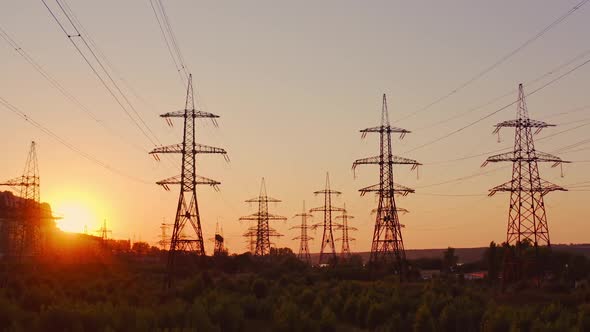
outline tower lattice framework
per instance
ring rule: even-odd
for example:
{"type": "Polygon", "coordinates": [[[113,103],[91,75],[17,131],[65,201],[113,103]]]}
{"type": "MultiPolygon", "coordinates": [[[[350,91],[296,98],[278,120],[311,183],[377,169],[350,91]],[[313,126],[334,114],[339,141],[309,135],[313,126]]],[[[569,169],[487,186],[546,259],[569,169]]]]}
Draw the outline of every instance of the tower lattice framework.
{"type": "Polygon", "coordinates": [[[192,75],[189,76],[184,110],[166,113],[161,115],[172,126],[171,118],[183,118],[184,122],[183,131],[183,143],[156,148],[150,152],[159,161],[158,154],[167,153],[182,154],[181,174],[158,182],[164,189],[169,190],[169,185],[180,185],[180,192],[175,219],[170,242],[170,248],[168,254],[168,284],[170,286],[175,267],[175,261],[179,252],[190,252],[204,257],[205,251],[201,225],[201,218],[197,198],[197,185],[209,185],[216,189],[220,182],[198,175],[196,168],[196,154],[222,154],[227,161],[227,152],[223,149],[196,143],[196,134],[195,121],[202,118],[209,119],[217,126],[216,120],[219,116],[214,114],[196,110],[195,106],[192,81],[192,75]],[[187,225],[192,229],[192,234],[183,236],[183,231],[187,225]]]}
{"type": "Polygon", "coordinates": [[[345,260],[350,259],[351,255],[352,255],[350,247],[350,242],[357,240],[349,236],[349,231],[357,231],[357,228],[349,226],[348,221],[354,218],[354,216],[348,214],[348,212],[346,209],[346,205],[344,205],[344,210],[341,215],[337,216],[336,219],[341,220],[336,229],[343,231],[341,237],[336,239],[336,241],[341,241],[342,247],[341,245],[340,259],[345,260]]]}
{"type": "Polygon", "coordinates": [[[14,219],[6,223],[5,227],[6,245],[6,256],[20,259],[22,255],[34,255],[38,254],[41,248],[41,234],[42,214],[40,202],[40,180],[38,163],[36,149],[36,142],[31,142],[30,148],[22,175],[13,179],[0,183],[1,186],[7,186],[11,187],[19,193],[18,212],[14,219]]]}
{"type": "Polygon", "coordinates": [[[519,92],[517,108],[517,118],[496,124],[494,132],[499,134],[500,129],[506,127],[515,129],[515,137],[513,151],[488,157],[482,166],[489,163],[502,162],[512,162],[512,180],[490,189],[489,197],[498,192],[510,192],[510,198],[506,242],[510,245],[515,245],[516,251],[514,259],[505,259],[504,274],[506,278],[518,278],[519,267],[515,265],[519,258],[519,244],[529,240],[535,248],[544,245],[551,246],[544,199],[545,195],[553,191],[567,191],[562,187],[541,179],[539,173],[538,162],[550,162],[555,167],[567,162],[556,156],[535,150],[534,135],[544,128],[555,126],[542,121],[530,119],[525,99],[523,85],[519,84],[519,92]]]}
{"type": "Polygon", "coordinates": [[[297,257],[301,260],[305,262],[309,265],[312,264],[311,260],[311,256],[309,250],[309,241],[314,238],[308,235],[308,231],[310,227],[307,220],[313,216],[306,211],[305,205],[305,201],[303,201],[303,206],[302,213],[294,215],[294,217],[301,217],[301,222],[300,226],[295,226],[290,229],[300,229],[300,235],[292,239],[295,240],[300,240],[299,250],[297,257]]]}
{"type": "Polygon", "coordinates": [[[369,133],[380,133],[380,155],[356,160],[353,164],[353,170],[360,165],[372,164],[379,165],[380,171],[380,180],[378,184],[363,188],[359,190],[362,196],[369,192],[375,192],[378,196],[378,203],[369,264],[376,265],[393,262],[401,276],[405,273],[406,257],[398,212],[401,210],[396,206],[395,194],[404,195],[415,192],[413,189],[394,183],[394,164],[411,165],[412,170],[417,168],[421,164],[415,160],[392,155],[391,133],[399,133],[401,139],[411,131],[391,126],[389,120],[386,96],[384,93],[380,126],[360,130],[363,139],[369,133]]]}
{"type": "Polygon", "coordinates": [[[343,208],[332,206],[332,196],[337,196],[343,194],[339,191],[333,190],[330,187],[329,173],[326,173],[326,181],[324,190],[316,191],[313,193],[316,195],[324,195],[324,204],[322,207],[312,208],[309,212],[323,212],[323,223],[317,223],[312,226],[313,230],[321,226],[323,229],[322,241],[320,250],[319,263],[320,265],[325,264],[335,264],[337,259],[334,241],[333,231],[334,227],[332,215],[333,212],[341,212],[345,210],[343,208]]]}
{"type": "Polygon", "coordinates": [[[270,214],[268,210],[268,202],[275,203],[281,202],[281,200],[267,196],[266,187],[264,178],[263,177],[259,196],[245,201],[248,203],[258,203],[258,212],[247,216],[240,217],[239,221],[255,221],[256,225],[248,229],[244,236],[251,237],[253,232],[256,236],[256,244],[254,250],[254,255],[259,256],[266,256],[270,254],[271,245],[272,245],[270,238],[283,236],[275,230],[271,228],[269,222],[272,221],[286,221],[288,218],[278,215],[270,214]]]}

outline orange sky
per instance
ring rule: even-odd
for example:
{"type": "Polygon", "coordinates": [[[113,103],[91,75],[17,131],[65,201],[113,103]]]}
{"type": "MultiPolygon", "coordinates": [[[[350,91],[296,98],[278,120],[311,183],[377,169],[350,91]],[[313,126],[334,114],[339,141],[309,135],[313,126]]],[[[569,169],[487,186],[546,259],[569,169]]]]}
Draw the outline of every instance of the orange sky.
{"type": "MultiPolygon", "coordinates": [[[[212,238],[217,220],[224,226],[230,253],[246,249],[241,235],[247,226],[236,220],[254,209],[243,201],[258,194],[260,178],[265,176],[269,194],[284,201],[272,207],[272,212],[290,217],[300,212],[303,199],[309,208],[321,205],[322,200],[311,193],[323,188],[325,172],[330,171],[332,187],[344,193],[335,203],[347,205],[357,228],[353,250],[369,250],[374,221],[370,213],[376,202],[373,197],[359,197],[358,189],[378,182],[377,167],[360,168],[355,179],[350,168],[353,160],[378,154],[377,136],[361,141],[358,130],[380,124],[381,93],[387,93],[392,124],[413,131],[403,140],[393,140],[395,153],[424,162],[419,179],[405,167],[395,169],[400,184],[416,188],[416,194],[398,200],[398,204],[411,212],[402,216],[406,248],[482,246],[505,238],[508,198],[504,193],[488,198],[487,189],[510,179],[510,169],[495,164],[479,169],[485,156],[462,158],[511,146],[512,132],[503,131],[501,144],[491,132],[494,123],[515,117],[513,106],[437,143],[414,151],[410,150],[461,127],[515,100],[515,92],[448,122],[432,125],[495,99],[516,88],[523,81],[530,92],[589,58],[589,54],[547,76],[541,76],[590,48],[587,37],[590,8],[585,7],[490,72],[443,101],[402,121],[397,121],[453,90],[517,47],[575,5],[579,1],[496,1],[488,3],[465,1],[407,3],[400,1],[303,1],[279,4],[271,1],[228,3],[183,0],[164,1],[185,60],[194,74],[199,108],[220,115],[220,129],[203,122],[198,128],[198,142],[227,149],[231,161],[229,165],[218,156],[199,156],[198,174],[221,181],[220,192],[200,187],[199,198],[205,239],[212,238]],[[456,181],[451,180],[487,171],[491,173],[456,181]]],[[[112,173],[79,156],[0,106],[0,179],[8,179],[21,173],[31,139],[38,142],[42,200],[57,206],[78,205],[91,212],[80,225],[94,231],[106,217],[116,237],[156,242],[161,221],[173,222],[179,188],[167,192],[153,183],[179,173],[177,160],[157,162],[145,153],[153,148],[107,93],[39,1],[8,0],[0,14],[0,26],[110,130],[106,130],[52,87],[13,49],[0,39],[0,96],[71,143],[105,163],[142,181],[112,173]]],[[[170,128],[157,114],[183,109],[185,89],[178,78],[148,1],[83,1],[70,2],[71,8],[118,72],[113,75],[163,145],[180,143],[181,122],[170,128]]],[[[587,91],[590,69],[587,65],[527,99],[531,117],[560,125],[538,134],[539,138],[590,122],[590,108],[569,112],[590,104],[587,91]]],[[[587,224],[589,192],[578,190],[546,196],[552,243],[590,242],[587,224]]],[[[565,178],[560,178],[560,170],[543,165],[540,174],[548,181],[564,185],[589,181],[588,144],[559,155],[576,163],[565,166],[565,178]]],[[[549,152],[588,138],[588,126],[572,130],[538,142],[538,150],[549,152]]],[[[299,221],[291,218],[287,223],[278,223],[275,228],[286,235],[276,245],[297,248],[296,231],[288,229],[299,221]]],[[[313,252],[320,248],[317,240],[310,245],[313,252]]]]}

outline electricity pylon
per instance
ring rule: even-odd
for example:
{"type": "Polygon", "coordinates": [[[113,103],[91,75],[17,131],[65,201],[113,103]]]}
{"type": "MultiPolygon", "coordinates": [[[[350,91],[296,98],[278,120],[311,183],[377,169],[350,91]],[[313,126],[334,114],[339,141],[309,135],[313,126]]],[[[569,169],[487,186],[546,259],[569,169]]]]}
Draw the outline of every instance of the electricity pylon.
{"type": "Polygon", "coordinates": [[[169,238],[167,232],[171,225],[172,227],[173,225],[164,223],[163,221],[160,226],[161,233],[160,235],[160,239],[158,242],[162,250],[165,250],[166,248],[169,244],[169,238]]]}
{"type": "Polygon", "coordinates": [[[520,278],[522,270],[521,253],[519,249],[521,243],[530,241],[537,251],[540,245],[551,246],[549,234],[546,211],[543,197],[551,191],[567,191],[562,187],[541,179],[539,173],[538,162],[550,162],[555,167],[567,162],[558,157],[535,149],[533,135],[539,132],[544,128],[555,126],[541,121],[530,119],[525,99],[523,85],[519,83],[519,93],[517,109],[517,118],[496,124],[494,132],[499,134],[501,128],[508,127],[515,128],[515,138],[513,151],[488,157],[481,167],[489,163],[508,161],[512,163],[512,177],[510,181],[490,189],[489,197],[498,192],[510,192],[510,201],[506,242],[510,245],[515,245],[515,257],[506,257],[504,261],[504,276],[503,280],[508,281],[520,278]]]}
{"type": "Polygon", "coordinates": [[[41,218],[42,220],[40,201],[40,181],[38,164],[36,150],[36,143],[32,141],[22,176],[0,183],[0,185],[9,186],[18,191],[20,199],[16,219],[6,223],[7,249],[6,254],[10,257],[14,257],[19,260],[23,254],[27,254],[34,255],[38,254],[41,246],[40,239],[41,218]]]}
{"type": "Polygon", "coordinates": [[[350,259],[351,255],[350,242],[356,239],[349,237],[349,231],[357,231],[358,229],[354,227],[349,227],[348,223],[349,220],[354,218],[354,216],[348,214],[346,209],[346,205],[344,205],[344,210],[341,215],[335,218],[338,219],[342,222],[335,228],[342,231],[341,237],[336,239],[336,241],[342,241],[342,245],[340,255],[340,259],[345,260],[350,259]]]}
{"type": "Polygon", "coordinates": [[[253,226],[251,221],[250,225],[247,230],[243,235],[246,239],[247,248],[249,253],[250,252],[253,256],[255,253],[256,245],[256,241],[257,227],[253,226]]]}
{"type": "Polygon", "coordinates": [[[404,277],[406,270],[406,257],[398,213],[400,211],[396,205],[395,194],[407,195],[415,190],[395,183],[393,173],[395,164],[410,165],[413,171],[421,164],[415,160],[392,155],[391,133],[400,133],[400,139],[411,131],[391,126],[389,120],[386,97],[384,93],[380,126],[360,130],[363,139],[369,133],[380,133],[380,152],[378,156],[360,159],[355,161],[352,166],[353,170],[360,165],[375,164],[380,166],[380,180],[378,184],[360,189],[361,197],[369,192],[375,192],[378,196],[378,205],[376,215],[376,219],[369,263],[374,266],[392,262],[400,276],[404,277]]]}
{"type": "Polygon", "coordinates": [[[333,232],[333,227],[332,212],[341,212],[345,209],[332,206],[332,196],[336,196],[341,195],[341,192],[335,190],[331,190],[330,187],[329,173],[327,171],[326,176],[325,190],[315,191],[314,195],[324,195],[324,206],[311,209],[310,212],[323,212],[324,215],[323,222],[312,225],[312,229],[316,229],[319,227],[323,227],[323,233],[318,265],[329,264],[335,264],[337,260],[333,232]]]}
{"type": "Polygon", "coordinates": [[[256,245],[254,255],[259,256],[265,256],[270,254],[271,243],[270,238],[273,237],[283,236],[270,227],[269,221],[285,221],[288,219],[282,216],[270,214],[268,211],[268,203],[271,202],[276,203],[281,202],[281,200],[267,196],[266,189],[265,180],[263,177],[259,196],[245,201],[248,203],[258,203],[258,212],[250,215],[238,218],[241,221],[256,221],[256,227],[248,230],[250,232],[255,232],[256,236],[256,245]]]}
{"type": "Polygon", "coordinates": [[[227,153],[224,149],[204,145],[196,143],[195,124],[195,119],[200,118],[210,119],[216,127],[217,125],[216,119],[220,116],[195,109],[191,74],[189,76],[184,110],[166,113],[161,115],[171,125],[171,118],[184,118],[183,137],[183,143],[156,148],[150,152],[159,161],[158,153],[178,153],[182,155],[182,165],[181,174],[156,183],[169,191],[169,185],[176,184],[180,185],[180,191],[175,220],[173,228],[168,257],[168,276],[167,283],[170,288],[175,268],[175,260],[178,252],[190,252],[204,257],[205,252],[196,189],[197,185],[208,185],[216,189],[220,182],[197,175],[196,167],[196,154],[222,154],[228,162],[227,153]],[[195,235],[185,237],[181,236],[187,222],[191,227],[195,235]]]}
{"type": "Polygon", "coordinates": [[[103,225],[97,230],[94,232],[98,233],[101,238],[103,245],[106,245],[108,240],[108,234],[111,233],[112,235],[112,230],[109,230],[107,227],[107,222],[105,218],[103,221],[103,225]]]}
{"type": "Polygon", "coordinates": [[[296,215],[293,217],[301,217],[301,226],[295,226],[290,229],[300,229],[300,235],[292,239],[295,240],[300,239],[300,244],[298,254],[298,258],[303,261],[310,265],[312,264],[309,249],[309,241],[314,238],[308,235],[308,230],[311,226],[308,226],[307,219],[312,217],[313,214],[307,213],[305,206],[305,201],[303,201],[303,208],[302,213],[296,215]]]}

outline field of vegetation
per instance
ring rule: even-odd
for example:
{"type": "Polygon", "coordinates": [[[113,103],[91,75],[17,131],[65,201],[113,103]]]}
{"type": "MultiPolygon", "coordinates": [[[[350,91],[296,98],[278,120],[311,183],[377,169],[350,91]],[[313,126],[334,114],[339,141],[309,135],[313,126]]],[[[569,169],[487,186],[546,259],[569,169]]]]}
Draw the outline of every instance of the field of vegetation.
{"type": "MultiPolygon", "coordinates": [[[[552,273],[553,277],[539,288],[525,282],[513,285],[502,291],[497,279],[465,280],[459,270],[469,268],[456,266],[451,249],[443,257],[411,262],[413,269],[440,267],[443,274],[431,280],[416,279],[402,284],[395,275],[370,273],[358,260],[329,269],[310,268],[298,260],[289,249],[278,249],[263,262],[248,254],[205,258],[199,261],[189,260],[183,262],[171,289],[164,288],[165,272],[164,253],[155,251],[110,254],[98,262],[58,261],[19,265],[2,264],[0,296],[0,330],[5,331],[545,331],[590,331],[590,290],[587,286],[590,264],[585,257],[568,254],[558,254],[559,265],[569,267],[552,273]],[[577,272],[571,272],[574,264],[577,272]]],[[[489,249],[476,269],[495,263],[489,249]]]]}

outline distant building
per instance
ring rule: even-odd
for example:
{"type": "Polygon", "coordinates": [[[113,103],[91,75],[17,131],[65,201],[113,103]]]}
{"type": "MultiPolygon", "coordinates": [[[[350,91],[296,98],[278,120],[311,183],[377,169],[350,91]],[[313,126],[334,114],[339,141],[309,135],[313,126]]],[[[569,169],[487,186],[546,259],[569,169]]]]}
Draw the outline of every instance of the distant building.
{"type": "Polygon", "coordinates": [[[487,271],[476,271],[478,272],[465,273],[464,275],[464,279],[467,280],[481,280],[486,278],[487,276],[487,271]]]}
{"type": "Polygon", "coordinates": [[[39,212],[35,213],[33,219],[25,223],[23,220],[21,207],[23,206],[25,201],[7,190],[0,193],[0,258],[19,251],[26,256],[42,251],[47,239],[48,234],[55,229],[54,217],[52,215],[51,207],[46,203],[41,203],[38,207],[39,212]],[[17,244],[22,242],[23,235],[27,244],[25,247],[21,247],[17,244]]]}

